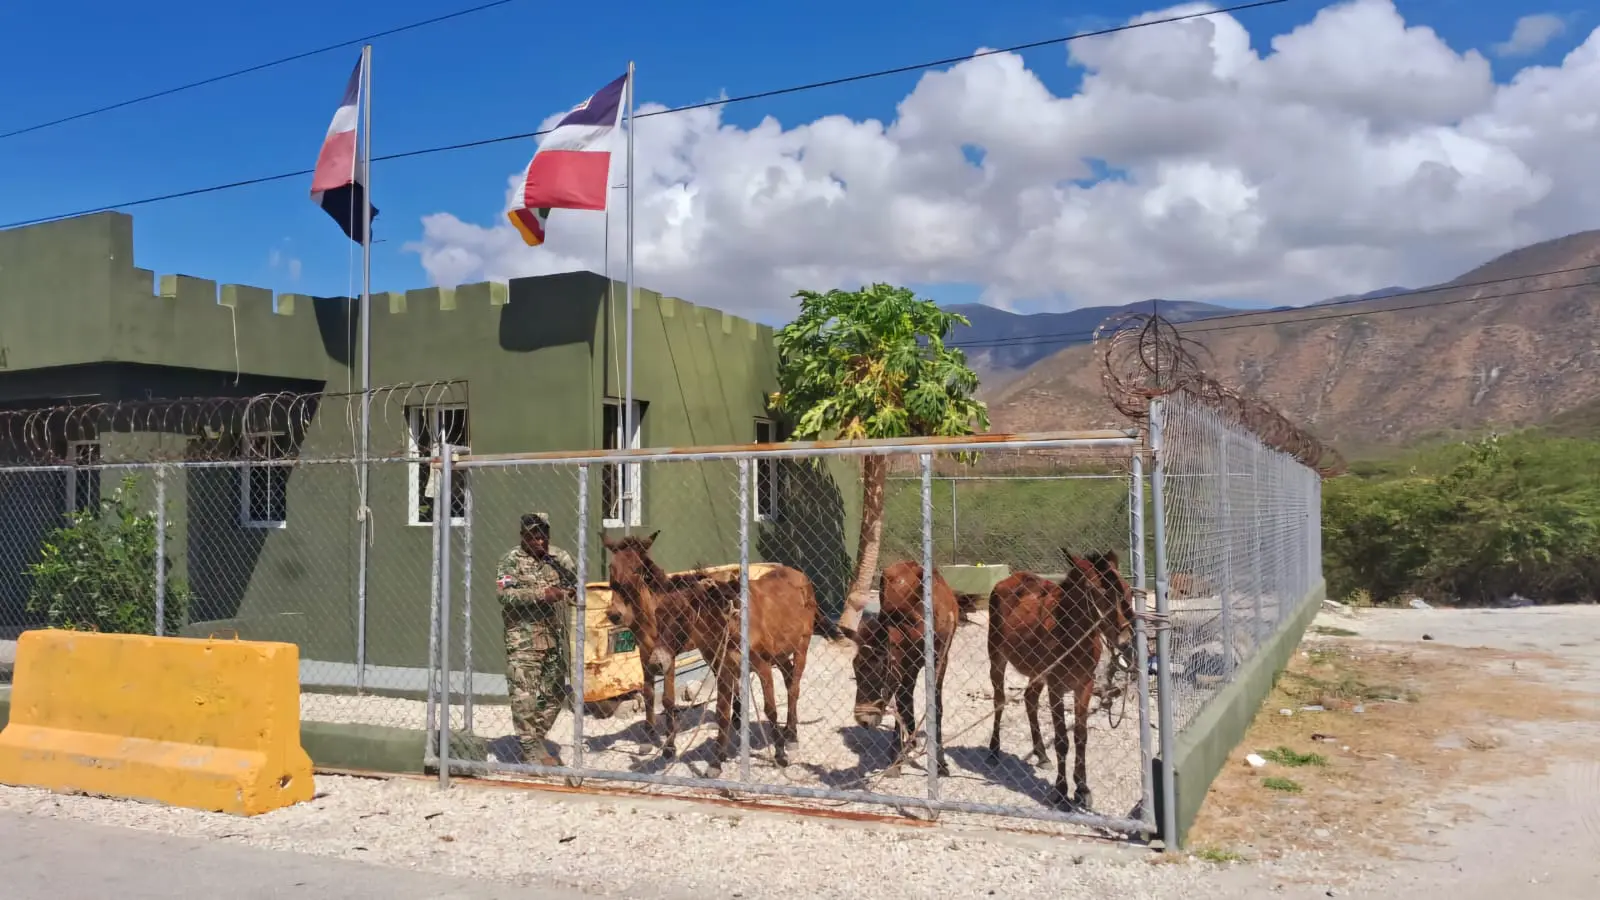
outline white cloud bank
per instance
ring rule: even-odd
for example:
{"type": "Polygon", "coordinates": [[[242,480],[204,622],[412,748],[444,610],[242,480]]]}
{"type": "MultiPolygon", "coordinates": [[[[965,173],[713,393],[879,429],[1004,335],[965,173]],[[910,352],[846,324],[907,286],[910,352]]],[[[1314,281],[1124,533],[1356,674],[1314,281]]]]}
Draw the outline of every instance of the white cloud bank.
{"type": "MultiPolygon", "coordinates": [[[[1592,86],[1600,81],[1600,29],[1556,67],[1526,67],[1508,84],[1496,84],[1483,54],[1455,51],[1428,27],[1405,23],[1390,0],[1354,0],[1325,8],[1308,24],[1272,38],[1270,54],[1257,55],[1244,26],[1231,16],[1216,16],[1070,43],[1071,62],[1085,69],[1078,93],[1055,97],[1017,55],[997,54],[924,75],[889,123],[832,116],[786,129],[770,117],[749,131],[723,124],[715,109],[643,119],[637,128],[637,267],[641,285],[767,320],[785,317],[796,288],[852,287],[878,278],[903,283],[967,282],[982,285],[986,302],[1004,306],[1026,298],[1056,309],[1157,297],[1305,302],[1386,285],[1433,282],[1522,244],[1600,225],[1600,116],[1592,86]],[[982,165],[970,163],[963,148],[981,149],[982,165]],[[1093,182],[1097,162],[1116,174],[1093,182]]],[[[481,227],[443,212],[423,218],[423,238],[410,246],[436,284],[601,267],[602,213],[556,211],[546,247],[526,248],[503,219],[481,227]]],[[[622,272],[622,215],[612,215],[612,272],[622,272]]]]}

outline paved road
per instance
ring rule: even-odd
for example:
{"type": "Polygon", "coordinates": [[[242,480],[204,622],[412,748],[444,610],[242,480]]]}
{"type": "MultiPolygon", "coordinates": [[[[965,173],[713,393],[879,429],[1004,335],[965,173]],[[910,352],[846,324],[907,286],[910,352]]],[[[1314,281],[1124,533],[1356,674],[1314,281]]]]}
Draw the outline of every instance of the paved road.
{"type": "Polygon", "coordinates": [[[116,897],[122,899],[235,896],[240,900],[279,898],[316,898],[320,900],[547,900],[588,900],[589,895],[568,891],[493,886],[476,881],[341,860],[251,848],[44,817],[0,813],[0,894],[10,900],[56,900],[79,897],[116,897]]]}

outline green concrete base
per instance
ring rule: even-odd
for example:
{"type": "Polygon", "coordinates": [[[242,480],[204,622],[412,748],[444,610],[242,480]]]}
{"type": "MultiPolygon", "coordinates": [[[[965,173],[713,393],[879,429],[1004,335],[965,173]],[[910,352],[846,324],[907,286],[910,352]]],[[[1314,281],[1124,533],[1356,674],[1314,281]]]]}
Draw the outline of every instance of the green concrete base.
{"type": "Polygon", "coordinates": [[[979,598],[977,609],[986,609],[988,598],[995,585],[1011,574],[1010,567],[1003,565],[953,565],[937,567],[939,572],[955,592],[972,595],[979,598]]]}
{"type": "MultiPolygon", "coordinates": [[[[1260,650],[1236,670],[1234,680],[1214,696],[1176,737],[1174,751],[1174,789],[1176,796],[1176,835],[1168,849],[1181,849],[1213,781],[1243,737],[1301,641],[1304,634],[1321,609],[1326,593],[1326,584],[1319,584],[1303,599],[1291,620],[1260,650]]],[[[1156,810],[1159,822],[1165,799],[1161,794],[1161,760],[1155,760],[1156,810]]]]}

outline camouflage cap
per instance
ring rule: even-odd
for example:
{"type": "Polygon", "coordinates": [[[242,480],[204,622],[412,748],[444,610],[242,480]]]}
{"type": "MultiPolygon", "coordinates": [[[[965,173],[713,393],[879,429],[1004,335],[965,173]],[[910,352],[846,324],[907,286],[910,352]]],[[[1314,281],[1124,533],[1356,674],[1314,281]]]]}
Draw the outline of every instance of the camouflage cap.
{"type": "Polygon", "coordinates": [[[547,532],[551,529],[548,514],[543,512],[524,513],[521,518],[521,528],[524,532],[541,530],[547,532]]]}

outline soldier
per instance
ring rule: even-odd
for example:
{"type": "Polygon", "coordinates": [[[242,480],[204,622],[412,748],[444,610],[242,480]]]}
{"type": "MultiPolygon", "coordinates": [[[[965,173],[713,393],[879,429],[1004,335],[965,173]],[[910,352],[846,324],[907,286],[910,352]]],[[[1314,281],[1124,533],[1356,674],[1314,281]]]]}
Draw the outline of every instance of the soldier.
{"type": "Polygon", "coordinates": [[[544,741],[564,702],[567,682],[567,618],[575,602],[577,585],[575,562],[567,552],[550,546],[549,521],[545,513],[528,513],[521,517],[520,544],[503,557],[497,569],[497,592],[501,602],[506,630],[507,681],[513,725],[525,760],[549,766],[561,766],[561,760],[547,750],[544,741]]]}

